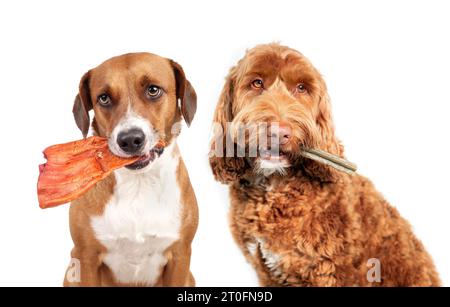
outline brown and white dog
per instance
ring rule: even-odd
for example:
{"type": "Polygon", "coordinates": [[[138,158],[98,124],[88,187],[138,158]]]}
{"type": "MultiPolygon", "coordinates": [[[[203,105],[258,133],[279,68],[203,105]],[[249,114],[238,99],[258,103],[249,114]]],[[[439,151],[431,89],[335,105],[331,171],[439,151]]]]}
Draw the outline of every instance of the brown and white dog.
{"type": "MultiPolygon", "coordinates": [[[[324,80],[310,62],[298,51],[277,44],[259,45],[250,50],[230,72],[217,105],[214,120],[220,126],[214,138],[210,163],[216,179],[229,185],[231,202],[231,227],[233,235],[246,257],[256,270],[263,286],[438,286],[440,282],[432,260],[421,243],[414,235],[408,223],[399,214],[376,190],[371,182],[358,174],[350,175],[314,161],[303,158],[300,154],[302,146],[323,150],[343,157],[343,146],[335,135],[334,126],[331,115],[331,107],[324,80]],[[248,149],[239,155],[235,127],[251,125],[264,124],[272,129],[258,135],[269,139],[266,143],[276,140],[280,150],[268,151],[263,147],[259,155],[251,156],[248,149]]],[[[251,145],[248,139],[241,148],[251,145]]]]}
{"type": "Polygon", "coordinates": [[[82,77],[73,109],[75,120],[85,138],[88,133],[90,122],[88,110],[93,109],[95,116],[92,124],[93,134],[109,138],[110,151],[121,157],[142,156],[137,162],[119,170],[97,184],[84,195],[72,203],[70,210],[70,229],[74,244],[71,264],[66,274],[64,286],[101,286],[124,285],[155,286],[193,286],[195,282],[190,271],[191,244],[198,225],[198,211],[195,195],[175,139],[179,133],[182,116],[189,126],[196,112],[196,93],[185,77],[182,67],[171,60],[150,53],[134,53],[115,57],[90,70],[82,77]],[[162,139],[166,145],[164,152],[152,152],[152,147],[162,139]]]}

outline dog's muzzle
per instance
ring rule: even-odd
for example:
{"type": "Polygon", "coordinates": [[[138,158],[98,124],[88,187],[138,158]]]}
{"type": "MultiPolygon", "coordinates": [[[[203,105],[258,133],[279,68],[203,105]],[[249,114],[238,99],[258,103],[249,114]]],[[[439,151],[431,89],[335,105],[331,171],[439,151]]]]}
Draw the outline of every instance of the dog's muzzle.
{"type": "Polygon", "coordinates": [[[124,131],[118,133],[116,142],[119,148],[125,153],[131,156],[142,156],[139,160],[125,167],[132,170],[137,170],[142,169],[149,165],[153,160],[160,156],[163,152],[163,148],[154,147],[148,151],[146,144],[147,140],[145,133],[141,129],[137,128],[131,128],[131,129],[124,131]]]}

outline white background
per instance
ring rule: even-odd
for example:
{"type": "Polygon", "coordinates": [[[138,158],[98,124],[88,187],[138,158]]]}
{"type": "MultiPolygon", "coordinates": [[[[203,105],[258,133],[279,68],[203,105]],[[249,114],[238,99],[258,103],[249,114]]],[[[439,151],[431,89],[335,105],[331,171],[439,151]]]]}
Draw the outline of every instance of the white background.
{"type": "Polygon", "coordinates": [[[0,1],[0,162],[0,285],[31,285],[60,286],[72,246],[68,226],[68,205],[46,210],[38,209],[36,190],[38,165],[44,161],[41,152],[46,146],[81,138],[70,112],[81,74],[112,56],[135,51],[148,51],[172,58],[182,64],[199,97],[197,114],[190,129],[185,128],[179,142],[200,206],[200,225],[193,246],[192,270],[199,286],[257,286],[257,278],[231,239],[227,223],[228,202],[227,189],[214,181],[207,163],[208,143],[213,110],[228,70],[254,44],[278,41],[297,49],[309,58],[325,77],[332,100],[338,135],[346,147],[347,157],[358,164],[360,173],[370,177],[391,203],[408,219],[434,259],[445,285],[450,285],[450,221],[449,181],[450,83],[450,13],[448,1],[282,1],[278,0],[264,1],[48,1],[0,1]]]}

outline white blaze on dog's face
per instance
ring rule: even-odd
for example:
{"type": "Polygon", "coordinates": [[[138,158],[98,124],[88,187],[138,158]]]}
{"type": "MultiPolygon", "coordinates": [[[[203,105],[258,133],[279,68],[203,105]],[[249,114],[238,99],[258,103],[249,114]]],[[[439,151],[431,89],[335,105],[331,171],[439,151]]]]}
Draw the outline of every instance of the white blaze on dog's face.
{"type": "Polygon", "coordinates": [[[89,126],[89,118],[88,111],[93,108],[95,115],[92,126],[96,135],[107,137],[110,149],[113,154],[123,157],[141,156],[141,159],[126,167],[133,170],[143,170],[149,168],[152,161],[160,155],[162,151],[154,147],[160,140],[169,145],[180,131],[173,126],[179,126],[182,115],[189,125],[195,113],[196,107],[196,98],[195,91],[185,77],[181,66],[171,60],[147,53],[135,53],[115,57],[101,64],[84,75],[80,83],[80,92],[75,101],[73,113],[78,126],[86,137],[89,126]]]}
{"type": "Polygon", "coordinates": [[[142,159],[126,167],[129,169],[144,171],[150,167],[153,160],[163,153],[161,152],[156,153],[154,147],[162,138],[159,133],[155,130],[150,122],[146,119],[135,113],[130,104],[127,111],[127,112],[118,123],[113,130],[108,140],[110,151],[115,155],[123,157],[142,156],[142,159]]]}

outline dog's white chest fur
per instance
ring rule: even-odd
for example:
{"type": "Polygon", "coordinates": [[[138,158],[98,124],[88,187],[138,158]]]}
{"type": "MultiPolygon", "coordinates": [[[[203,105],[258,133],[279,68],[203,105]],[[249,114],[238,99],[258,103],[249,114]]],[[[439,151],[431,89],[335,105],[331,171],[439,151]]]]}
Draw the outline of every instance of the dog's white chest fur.
{"type": "Polygon", "coordinates": [[[140,283],[152,285],[157,281],[162,269],[167,261],[164,255],[165,250],[179,238],[180,221],[181,215],[180,193],[176,175],[180,159],[178,155],[174,156],[168,146],[165,153],[151,165],[151,169],[144,173],[137,174],[125,169],[115,170],[116,183],[114,193],[106,206],[103,214],[92,218],[91,222],[96,238],[107,248],[107,252],[103,260],[113,273],[117,281],[125,283],[140,283]]]}
{"type": "Polygon", "coordinates": [[[264,240],[260,238],[255,237],[253,242],[248,242],[246,246],[249,253],[251,257],[257,257],[258,249],[260,252],[260,256],[264,264],[268,270],[270,274],[273,274],[273,276],[280,276],[281,272],[279,267],[281,258],[281,256],[267,248],[264,240]]]}

